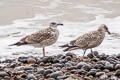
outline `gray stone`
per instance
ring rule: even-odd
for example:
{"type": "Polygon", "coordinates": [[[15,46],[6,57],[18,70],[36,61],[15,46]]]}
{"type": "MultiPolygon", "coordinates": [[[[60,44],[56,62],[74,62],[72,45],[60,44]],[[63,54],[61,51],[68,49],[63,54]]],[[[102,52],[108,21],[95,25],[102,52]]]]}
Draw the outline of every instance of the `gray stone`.
{"type": "Polygon", "coordinates": [[[68,67],[67,70],[73,70],[78,68],[75,66],[70,66],[72,67],[68,67]]]}
{"type": "Polygon", "coordinates": [[[81,67],[87,65],[88,65],[88,64],[84,62],[79,62],[81,63],[78,63],[76,67],[79,69],[83,68],[81,67]]]}
{"type": "Polygon", "coordinates": [[[28,79],[28,78],[27,74],[22,74],[20,78],[28,79]]]}
{"type": "Polygon", "coordinates": [[[54,72],[51,74],[50,75],[51,78],[53,78],[57,79],[58,76],[63,76],[63,72],[61,71],[57,71],[55,72],[54,72]]]}
{"type": "Polygon", "coordinates": [[[97,51],[93,51],[93,53],[89,53],[87,56],[90,58],[93,58],[94,57],[93,54],[96,56],[100,55],[99,54],[97,51]]]}
{"type": "Polygon", "coordinates": [[[27,61],[28,57],[20,57],[19,56],[18,61],[23,63],[27,63],[27,61]]]}
{"type": "Polygon", "coordinates": [[[37,72],[37,74],[42,74],[46,71],[43,69],[39,69],[37,72]]]}
{"type": "Polygon", "coordinates": [[[105,72],[97,72],[96,75],[98,77],[105,74],[105,72]]]}
{"type": "Polygon", "coordinates": [[[112,63],[111,65],[111,63],[106,61],[104,68],[110,70],[114,70],[114,67],[112,63]]]}
{"type": "Polygon", "coordinates": [[[52,65],[54,67],[64,67],[66,65],[64,64],[57,63],[52,65]]]}
{"type": "Polygon", "coordinates": [[[67,54],[66,52],[66,56],[70,56],[72,58],[76,55],[72,52],[68,52],[67,54]]]}
{"type": "Polygon", "coordinates": [[[115,73],[116,76],[120,76],[120,69],[118,69],[115,73]]]}
{"type": "Polygon", "coordinates": [[[28,75],[28,80],[31,80],[34,79],[32,80],[36,79],[35,75],[33,74],[28,74],[27,77],[28,75]]]}
{"type": "Polygon", "coordinates": [[[66,58],[64,58],[68,61],[71,61],[72,58],[70,56],[66,56],[66,58]]]}
{"type": "Polygon", "coordinates": [[[46,71],[42,74],[46,77],[47,77],[47,75],[52,73],[54,71],[50,69],[46,69],[48,70],[44,70],[46,71]]]}
{"type": "Polygon", "coordinates": [[[117,53],[119,54],[115,57],[120,58],[120,53],[117,53]]]}
{"type": "Polygon", "coordinates": [[[96,69],[103,69],[104,67],[104,65],[102,64],[95,64],[94,67],[96,69]]]}
{"type": "Polygon", "coordinates": [[[104,74],[100,76],[100,80],[104,80],[108,79],[108,76],[105,74],[104,74]]]}
{"type": "Polygon", "coordinates": [[[87,73],[87,71],[82,69],[79,70],[78,69],[76,73],[82,75],[88,74],[87,73]]]}
{"type": "Polygon", "coordinates": [[[91,69],[87,74],[87,76],[91,76],[89,75],[95,76],[95,75],[97,71],[97,69],[91,69]]]}
{"type": "Polygon", "coordinates": [[[116,64],[115,67],[116,71],[118,69],[120,69],[120,64],[116,64]]]}
{"type": "Polygon", "coordinates": [[[99,54],[99,58],[102,60],[104,60],[109,56],[104,53],[103,52],[100,56],[99,54]]]}
{"type": "Polygon", "coordinates": [[[64,80],[69,77],[68,75],[64,75],[62,76],[58,76],[57,79],[59,80],[63,79],[64,80]]]}
{"type": "Polygon", "coordinates": [[[115,76],[111,76],[110,80],[117,80],[119,79],[115,76]]]}
{"type": "Polygon", "coordinates": [[[47,63],[52,63],[54,58],[55,57],[49,56],[45,56],[44,58],[43,56],[42,62],[47,63]]]}
{"type": "Polygon", "coordinates": [[[9,73],[3,72],[5,71],[0,71],[0,77],[10,76],[7,74],[9,73]]]}
{"type": "Polygon", "coordinates": [[[84,65],[80,68],[85,70],[88,71],[92,68],[89,64],[88,64],[86,65],[84,65]]]}

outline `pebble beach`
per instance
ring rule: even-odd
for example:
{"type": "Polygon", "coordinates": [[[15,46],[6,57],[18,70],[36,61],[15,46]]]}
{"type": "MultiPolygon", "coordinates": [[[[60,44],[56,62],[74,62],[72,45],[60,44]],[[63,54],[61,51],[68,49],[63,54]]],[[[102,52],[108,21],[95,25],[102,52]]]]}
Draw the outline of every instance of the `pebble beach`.
{"type": "Polygon", "coordinates": [[[0,67],[0,79],[3,80],[119,80],[120,78],[120,53],[116,55],[107,55],[103,53],[104,54],[99,54],[99,52],[95,51],[94,52],[95,58],[93,58],[93,54],[89,53],[88,55],[83,58],[83,57],[78,56],[75,54],[71,52],[69,52],[63,55],[64,54],[59,54],[55,56],[36,57],[32,56],[24,57],[26,56],[21,56],[17,58],[11,59],[9,59],[9,58],[0,62],[0,65],[3,65],[1,66],[0,67]]]}

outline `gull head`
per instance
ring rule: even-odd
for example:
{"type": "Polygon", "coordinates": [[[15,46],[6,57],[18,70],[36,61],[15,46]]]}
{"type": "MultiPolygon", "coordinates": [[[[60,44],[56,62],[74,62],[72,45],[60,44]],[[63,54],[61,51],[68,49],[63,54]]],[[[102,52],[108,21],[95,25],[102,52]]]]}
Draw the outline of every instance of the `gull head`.
{"type": "Polygon", "coordinates": [[[62,27],[63,25],[64,24],[53,22],[52,23],[51,21],[50,26],[52,29],[57,29],[57,26],[61,25],[62,27]]]}
{"type": "Polygon", "coordinates": [[[103,31],[108,33],[110,35],[111,34],[108,28],[105,24],[101,24],[98,30],[98,31],[102,31],[103,33],[103,31]]]}

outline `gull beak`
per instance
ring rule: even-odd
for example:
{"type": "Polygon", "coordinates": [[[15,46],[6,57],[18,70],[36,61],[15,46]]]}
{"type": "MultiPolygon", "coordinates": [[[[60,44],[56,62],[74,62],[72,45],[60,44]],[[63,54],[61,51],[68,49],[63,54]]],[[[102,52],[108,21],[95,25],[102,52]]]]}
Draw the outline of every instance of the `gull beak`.
{"type": "Polygon", "coordinates": [[[107,31],[109,35],[111,35],[110,31],[107,31]]]}
{"type": "Polygon", "coordinates": [[[64,26],[62,25],[64,24],[58,23],[60,24],[56,24],[59,25],[64,26]]]}

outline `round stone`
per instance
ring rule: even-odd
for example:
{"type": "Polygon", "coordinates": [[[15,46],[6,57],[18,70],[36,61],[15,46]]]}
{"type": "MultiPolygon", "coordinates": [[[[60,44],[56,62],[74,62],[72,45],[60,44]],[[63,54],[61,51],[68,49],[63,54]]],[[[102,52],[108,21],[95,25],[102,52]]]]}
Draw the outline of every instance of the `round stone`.
{"type": "Polygon", "coordinates": [[[120,69],[118,69],[115,73],[115,75],[119,77],[120,75],[120,69]]]}
{"type": "Polygon", "coordinates": [[[78,63],[76,67],[79,69],[83,68],[81,67],[84,66],[88,65],[88,64],[84,62],[79,62],[81,63],[78,63]]]}
{"type": "Polygon", "coordinates": [[[83,69],[78,70],[76,73],[82,75],[86,75],[87,73],[87,71],[83,69]]]}
{"type": "Polygon", "coordinates": [[[62,76],[63,74],[63,72],[61,71],[57,71],[50,74],[51,79],[52,78],[57,79],[58,76],[62,76]]]}
{"type": "Polygon", "coordinates": [[[46,71],[42,74],[46,77],[49,73],[50,74],[54,71],[50,69],[49,69],[45,70],[46,71]]]}
{"type": "Polygon", "coordinates": [[[115,67],[116,71],[118,69],[120,69],[120,64],[116,64],[115,67]]]}
{"type": "Polygon", "coordinates": [[[104,74],[100,76],[100,80],[104,80],[108,79],[108,76],[105,74],[104,74]]]}

